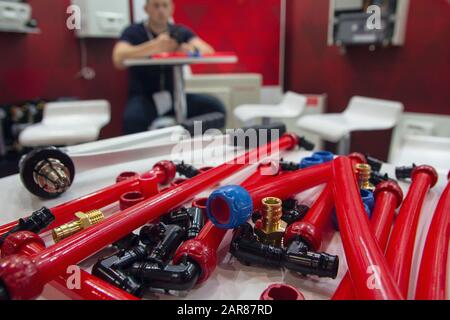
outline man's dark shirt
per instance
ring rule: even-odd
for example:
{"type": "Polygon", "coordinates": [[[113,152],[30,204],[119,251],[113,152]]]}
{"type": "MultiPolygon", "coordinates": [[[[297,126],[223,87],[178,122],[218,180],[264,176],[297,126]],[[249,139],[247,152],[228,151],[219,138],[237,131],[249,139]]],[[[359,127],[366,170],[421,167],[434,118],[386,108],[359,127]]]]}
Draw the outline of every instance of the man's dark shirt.
{"type": "MultiPolygon", "coordinates": [[[[154,93],[165,90],[170,91],[173,97],[173,67],[169,66],[137,66],[129,68],[129,97],[139,95],[143,95],[151,99],[154,93]]],[[[125,41],[133,45],[138,45],[149,41],[151,37],[155,38],[158,36],[150,31],[144,23],[130,25],[124,30],[120,38],[121,41],[125,41]]],[[[173,38],[174,36],[179,43],[186,43],[196,36],[194,32],[185,26],[171,24],[169,27],[169,33],[173,38]]]]}

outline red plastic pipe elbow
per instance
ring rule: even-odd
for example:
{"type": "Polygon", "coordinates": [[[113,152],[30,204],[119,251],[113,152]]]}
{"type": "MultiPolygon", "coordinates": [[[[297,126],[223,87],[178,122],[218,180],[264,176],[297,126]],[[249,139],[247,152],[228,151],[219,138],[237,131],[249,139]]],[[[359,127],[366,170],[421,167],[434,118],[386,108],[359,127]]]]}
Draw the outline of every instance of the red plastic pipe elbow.
{"type": "Polygon", "coordinates": [[[340,157],[333,161],[334,185],[334,191],[335,205],[343,244],[350,273],[355,290],[356,298],[366,300],[397,300],[402,299],[400,292],[391,274],[381,249],[376,240],[375,236],[369,226],[369,221],[364,209],[357,182],[352,165],[351,159],[344,157],[340,157]]]}
{"type": "Polygon", "coordinates": [[[186,256],[198,264],[201,269],[201,273],[198,282],[199,283],[205,282],[211,275],[214,271],[217,265],[217,251],[228,230],[218,228],[209,221],[203,228],[199,235],[194,239],[186,241],[182,246],[180,246],[175,255],[173,261],[174,264],[179,264],[183,259],[186,256]]]}
{"type": "Polygon", "coordinates": [[[422,257],[420,266],[415,298],[417,300],[444,300],[449,298],[446,295],[446,283],[448,272],[447,263],[449,246],[450,232],[450,182],[442,194],[429,229],[422,257]]]}
{"type": "Polygon", "coordinates": [[[44,285],[56,277],[55,275],[63,273],[68,266],[76,264],[114,242],[124,237],[128,234],[156,218],[191,199],[196,195],[235,173],[241,170],[260,157],[266,157],[272,153],[295,148],[298,144],[298,138],[294,135],[286,134],[277,141],[251,151],[231,161],[197,176],[177,187],[171,188],[137,205],[108,218],[100,223],[82,231],[31,257],[13,256],[0,261],[0,283],[5,288],[12,299],[32,299],[41,293],[44,285]]]}
{"type": "MultiPolygon", "coordinates": [[[[384,250],[386,247],[392,225],[395,215],[395,211],[401,204],[403,200],[403,192],[396,182],[388,181],[390,182],[384,182],[378,185],[375,191],[375,197],[376,201],[372,216],[371,223],[372,228],[380,246],[384,250]]],[[[332,298],[334,300],[354,300],[355,296],[352,281],[349,273],[347,272],[341,282],[332,298]]]]}
{"type": "Polygon", "coordinates": [[[419,219],[422,209],[423,203],[428,192],[437,182],[438,176],[434,168],[427,166],[419,166],[414,169],[412,176],[412,183],[400,210],[390,237],[386,253],[386,257],[394,278],[400,289],[403,297],[407,298],[409,286],[412,261],[416,235],[419,219]]]}
{"type": "MultiPolygon", "coordinates": [[[[51,285],[69,297],[74,300],[139,300],[139,299],[128,293],[99,279],[80,269],[79,288],[69,289],[68,282],[72,275],[64,273],[57,277],[49,284],[51,285]]],[[[45,245],[42,239],[36,234],[29,232],[18,232],[7,237],[2,247],[2,258],[16,254],[21,255],[30,256],[38,253],[45,249],[45,245]]]]}

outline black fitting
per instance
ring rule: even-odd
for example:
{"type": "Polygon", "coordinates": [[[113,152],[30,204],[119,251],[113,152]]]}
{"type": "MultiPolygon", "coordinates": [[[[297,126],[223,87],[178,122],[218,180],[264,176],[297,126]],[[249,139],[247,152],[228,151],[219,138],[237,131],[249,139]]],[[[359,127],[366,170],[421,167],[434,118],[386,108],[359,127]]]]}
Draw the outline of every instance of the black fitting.
{"type": "Polygon", "coordinates": [[[136,281],[133,277],[129,276],[122,271],[113,268],[114,264],[120,258],[116,254],[111,256],[97,262],[94,266],[92,270],[92,274],[97,277],[127,292],[137,297],[142,297],[144,293],[145,287],[141,284],[136,281]]]}
{"type": "Polygon", "coordinates": [[[200,170],[191,165],[181,162],[181,163],[176,165],[176,169],[177,173],[190,179],[200,174],[200,170]]]}
{"type": "Polygon", "coordinates": [[[318,253],[309,251],[309,246],[305,243],[299,240],[294,240],[286,250],[284,257],[284,267],[290,270],[306,275],[311,274],[320,277],[325,277],[335,279],[337,276],[339,264],[339,257],[327,254],[328,253],[318,253]]]}
{"type": "Polygon", "coordinates": [[[161,267],[157,264],[151,263],[135,263],[129,271],[130,275],[131,275],[143,283],[149,288],[180,291],[187,291],[192,289],[196,285],[201,273],[201,268],[195,263],[185,259],[181,264],[175,265],[169,265],[161,267]]]}
{"type": "Polygon", "coordinates": [[[231,254],[243,263],[248,265],[254,264],[276,268],[283,267],[292,271],[307,275],[315,275],[321,277],[325,277],[336,278],[338,270],[339,260],[338,256],[332,256],[325,253],[321,253],[311,252],[306,244],[297,240],[293,241],[287,249],[263,244],[257,241],[252,228],[248,223],[238,229],[235,233],[230,249],[231,254]]]}
{"type": "Polygon", "coordinates": [[[203,214],[203,210],[199,208],[195,208],[193,207],[189,209],[188,210],[190,218],[190,224],[187,230],[187,240],[192,239],[197,237],[201,231],[205,223],[205,218],[203,214]]]}
{"type": "Polygon", "coordinates": [[[130,233],[130,234],[118,241],[112,244],[112,246],[120,250],[128,250],[139,245],[140,239],[141,238],[137,235],[133,233],[130,233]]]}
{"type": "Polygon", "coordinates": [[[293,162],[289,162],[281,160],[280,163],[281,170],[285,172],[289,172],[296,171],[300,169],[300,165],[297,163],[293,162]]]}
{"type": "Polygon", "coordinates": [[[301,148],[306,149],[304,150],[310,151],[314,150],[315,146],[315,144],[309,141],[304,137],[301,137],[299,140],[298,146],[301,148]]]}
{"type": "Polygon", "coordinates": [[[296,199],[292,198],[287,198],[289,199],[283,200],[282,205],[283,210],[291,210],[295,209],[298,204],[298,201],[296,199]]]}
{"type": "Polygon", "coordinates": [[[375,187],[383,182],[389,181],[393,181],[389,176],[386,172],[386,174],[382,174],[378,172],[372,171],[370,181],[375,187]]]}
{"type": "Polygon", "coordinates": [[[257,210],[253,212],[252,215],[251,219],[253,223],[255,223],[259,220],[262,219],[262,215],[261,211],[257,210]]]}
{"type": "Polygon", "coordinates": [[[411,166],[396,167],[395,171],[396,177],[399,180],[404,180],[409,179],[412,177],[412,173],[416,167],[416,165],[414,164],[411,166]]]}
{"type": "Polygon", "coordinates": [[[163,224],[168,225],[177,225],[181,227],[186,228],[189,226],[190,222],[190,215],[188,209],[187,209],[183,207],[179,209],[171,212],[163,216],[160,220],[163,224]]]}
{"type": "Polygon", "coordinates": [[[0,238],[0,247],[6,238],[10,235],[14,233],[25,231],[33,232],[37,234],[45,229],[55,220],[55,217],[49,208],[44,207],[32,213],[29,217],[23,218],[18,220],[18,224],[8,232],[1,237],[0,238]]]}
{"type": "Polygon", "coordinates": [[[161,228],[161,224],[151,224],[145,226],[140,230],[139,237],[141,242],[146,245],[150,247],[155,247],[161,240],[163,236],[164,232],[165,231],[161,228]]]}
{"type": "Polygon", "coordinates": [[[380,172],[382,167],[384,163],[384,162],[376,158],[369,156],[371,155],[366,155],[367,165],[368,163],[371,167],[371,170],[374,172],[380,172]]]}
{"type": "Polygon", "coordinates": [[[116,255],[117,259],[116,260],[111,266],[113,268],[119,270],[124,270],[129,267],[133,265],[136,262],[145,260],[148,254],[148,251],[146,247],[142,245],[139,245],[131,249],[120,252],[119,255],[116,255]]]}
{"type": "Polygon", "coordinates": [[[283,210],[283,215],[281,219],[289,225],[290,225],[301,220],[305,217],[308,212],[310,208],[308,206],[300,204],[297,204],[295,208],[287,210],[283,210]]]}
{"type": "Polygon", "coordinates": [[[177,225],[169,225],[159,224],[164,233],[163,238],[155,247],[149,256],[148,255],[147,261],[163,266],[167,264],[171,259],[174,255],[175,251],[186,238],[186,229],[182,228],[177,225]]]}

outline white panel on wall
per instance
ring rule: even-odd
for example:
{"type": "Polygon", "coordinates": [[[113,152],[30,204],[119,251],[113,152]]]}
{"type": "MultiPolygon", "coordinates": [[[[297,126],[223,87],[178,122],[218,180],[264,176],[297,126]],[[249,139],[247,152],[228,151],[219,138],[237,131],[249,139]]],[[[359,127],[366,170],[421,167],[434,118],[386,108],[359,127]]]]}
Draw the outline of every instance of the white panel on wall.
{"type": "Polygon", "coordinates": [[[81,38],[86,38],[90,37],[99,38],[118,38],[123,30],[130,24],[130,9],[128,0],[72,0],[72,4],[79,6],[81,10],[81,29],[77,31],[77,36],[81,38]]]}

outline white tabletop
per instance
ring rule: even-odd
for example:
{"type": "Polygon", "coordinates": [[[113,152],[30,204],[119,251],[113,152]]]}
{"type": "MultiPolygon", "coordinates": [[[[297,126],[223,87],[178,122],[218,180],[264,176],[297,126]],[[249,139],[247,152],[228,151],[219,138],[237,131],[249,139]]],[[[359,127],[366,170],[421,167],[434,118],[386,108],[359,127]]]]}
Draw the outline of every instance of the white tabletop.
{"type": "Polygon", "coordinates": [[[129,59],[124,61],[124,65],[128,67],[137,66],[144,66],[167,65],[183,65],[206,64],[230,64],[239,62],[237,56],[229,55],[231,56],[223,56],[219,55],[217,56],[188,57],[177,57],[155,58],[129,59]]]}
{"type": "MultiPolygon", "coordinates": [[[[244,266],[231,256],[227,251],[231,236],[230,231],[219,249],[219,264],[215,272],[207,282],[187,293],[175,295],[167,295],[160,293],[152,293],[146,296],[147,299],[194,299],[257,300],[262,292],[269,284],[284,282],[299,288],[308,300],[315,299],[327,299],[331,297],[347,269],[344,253],[338,232],[335,236],[326,251],[331,254],[339,255],[341,262],[337,279],[320,279],[316,277],[303,277],[291,272],[287,272],[283,270],[244,266]]],[[[27,215],[43,206],[51,207],[94,191],[112,183],[121,171],[131,171],[143,172],[150,169],[154,163],[163,159],[191,161],[192,154],[186,153],[182,155],[177,154],[135,161],[129,159],[118,165],[102,166],[78,173],[74,186],[58,200],[42,201],[29,194],[22,186],[18,175],[0,179],[0,203],[2,203],[2,212],[0,216],[0,223],[3,224],[27,215]]],[[[440,196],[447,183],[446,177],[442,176],[438,185],[427,196],[420,222],[416,240],[416,248],[413,260],[413,268],[410,295],[413,296],[422,250],[432,216],[440,196]]],[[[297,198],[303,202],[311,204],[317,196],[322,186],[301,194],[297,198]]],[[[66,297],[47,285],[45,290],[40,299],[63,299],[66,297]]],[[[298,161],[310,153],[303,151],[294,151],[282,155],[287,161],[298,161]]],[[[241,182],[252,172],[250,168],[237,174],[223,183],[236,184],[241,182]]],[[[209,156],[196,165],[216,166],[221,163],[214,158],[209,156]]],[[[93,264],[102,254],[98,255],[82,263],[82,267],[88,271],[93,264]]],[[[114,205],[105,210],[106,216],[118,210],[117,205],[114,205]]],[[[385,165],[382,170],[393,176],[393,166],[385,165]]],[[[52,244],[50,235],[44,235],[47,245],[52,244]]],[[[401,186],[405,193],[408,189],[408,184],[402,182],[401,186]]],[[[213,190],[209,190],[198,196],[206,196],[213,190]]],[[[227,147],[226,152],[233,152],[233,148],[227,147]]],[[[110,252],[106,251],[103,256],[110,252]]]]}

